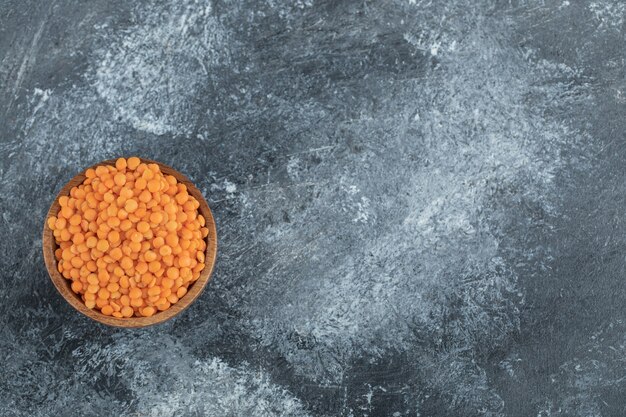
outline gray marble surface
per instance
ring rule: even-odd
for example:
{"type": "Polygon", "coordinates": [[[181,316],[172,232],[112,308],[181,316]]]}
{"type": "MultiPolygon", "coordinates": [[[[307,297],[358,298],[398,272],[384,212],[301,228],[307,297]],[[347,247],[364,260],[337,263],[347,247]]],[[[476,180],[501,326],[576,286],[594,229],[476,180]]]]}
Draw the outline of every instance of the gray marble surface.
{"type": "Polygon", "coordinates": [[[626,416],[626,151],[625,4],[620,1],[326,0],[210,1],[0,0],[0,349],[0,416],[489,416],[626,416]],[[169,323],[142,330],[120,330],[99,325],[72,311],[52,286],[42,261],[41,232],[44,215],[60,187],[83,167],[120,155],[138,155],[162,161],[189,175],[204,193],[216,216],[220,246],[214,278],[194,306],[169,323]]]}

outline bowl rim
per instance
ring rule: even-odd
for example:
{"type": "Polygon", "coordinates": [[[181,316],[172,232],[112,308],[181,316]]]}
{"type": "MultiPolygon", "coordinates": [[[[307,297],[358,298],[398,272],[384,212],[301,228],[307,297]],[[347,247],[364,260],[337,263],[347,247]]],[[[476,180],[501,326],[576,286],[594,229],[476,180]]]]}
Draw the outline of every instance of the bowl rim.
{"type": "Polygon", "coordinates": [[[56,258],[54,252],[58,246],[54,237],[53,232],[48,225],[48,219],[52,216],[56,216],[60,209],[59,201],[60,197],[69,195],[71,188],[82,183],[86,177],[85,172],[89,169],[93,169],[101,165],[115,165],[116,159],[105,160],[84,169],[67,182],[61,189],[50,206],[44,220],[42,242],[42,247],[46,268],[52,282],[59,293],[75,310],[91,319],[103,324],[115,327],[128,328],[138,328],[150,326],[162,323],[176,316],[189,307],[200,295],[211,278],[215,265],[217,253],[217,231],[213,216],[208,204],[201,193],[188,177],[170,166],[153,160],[139,157],[142,163],[148,164],[152,163],[157,164],[165,175],[172,175],[181,183],[185,184],[190,195],[197,199],[200,204],[198,210],[205,218],[209,232],[206,238],[205,265],[198,278],[189,288],[187,293],[175,304],[165,311],[160,311],[149,317],[141,317],[119,318],[105,315],[95,309],[89,309],[80,298],[70,287],[70,280],[66,279],[58,270],[56,258]]]}

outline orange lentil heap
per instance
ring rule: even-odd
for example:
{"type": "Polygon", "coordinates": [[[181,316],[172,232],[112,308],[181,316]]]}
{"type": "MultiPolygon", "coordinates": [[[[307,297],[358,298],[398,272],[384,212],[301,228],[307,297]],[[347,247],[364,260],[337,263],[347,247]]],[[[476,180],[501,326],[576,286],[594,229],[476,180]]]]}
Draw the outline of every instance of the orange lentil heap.
{"type": "Polygon", "coordinates": [[[59,197],[60,209],[57,217],[48,218],[48,226],[52,229],[59,248],[55,252],[59,272],[71,282],[71,289],[81,297],[87,307],[115,317],[148,316],[167,309],[185,295],[189,286],[196,280],[204,266],[207,230],[204,217],[198,213],[199,202],[187,192],[187,188],[173,176],[163,174],[158,165],[142,163],[138,157],[117,159],[115,166],[103,165],[86,171],[83,183],[71,189],[70,195],[59,197]]]}

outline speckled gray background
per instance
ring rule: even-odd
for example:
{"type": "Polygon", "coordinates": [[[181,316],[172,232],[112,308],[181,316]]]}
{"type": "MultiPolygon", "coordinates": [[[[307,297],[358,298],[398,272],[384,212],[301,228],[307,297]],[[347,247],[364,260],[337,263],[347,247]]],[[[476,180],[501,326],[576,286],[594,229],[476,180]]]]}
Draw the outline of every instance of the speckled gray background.
{"type": "Polygon", "coordinates": [[[434,416],[555,416],[590,417],[626,415],[626,143],[625,3],[615,0],[578,1],[370,0],[226,1],[0,0],[0,416],[434,416]],[[74,312],[52,287],[43,264],[40,239],[44,214],[61,186],[83,167],[119,155],[141,155],[172,165],[191,177],[206,196],[217,220],[220,248],[213,280],[193,307],[171,322],[148,329],[127,331],[100,326],[74,312]]]}

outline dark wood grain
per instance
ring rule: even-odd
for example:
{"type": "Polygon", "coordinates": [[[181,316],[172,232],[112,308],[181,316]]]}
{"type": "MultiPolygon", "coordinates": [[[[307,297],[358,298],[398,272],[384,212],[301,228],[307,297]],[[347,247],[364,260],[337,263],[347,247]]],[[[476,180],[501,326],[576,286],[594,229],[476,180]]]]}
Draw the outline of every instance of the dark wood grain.
{"type": "MultiPolygon", "coordinates": [[[[50,216],[56,216],[60,209],[59,200],[61,196],[68,195],[72,187],[79,185],[84,181],[87,168],[68,182],[57,195],[47,214],[44,224],[42,241],[44,258],[47,270],[53,283],[63,298],[79,312],[92,319],[101,323],[112,326],[130,328],[144,327],[164,322],[179,314],[187,308],[198,298],[210,279],[215,263],[217,251],[217,239],[215,222],[210,209],[202,194],[187,177],[174,169],[156,161],[140,158],[142,162],[158,164],[162,172],[167,175],[172,175],[181,183],[185,184],[190,195],[197,199],[200,204],[198,211],[204,216],[209,233],[206,238],[205,267],[201,272],[199,278],[188,288],[188,292],[176,303],[166,310],[158,312],[150,317],[117,318],[112,316],[107,316],[94,309],[89,309],[78,295],[70,289],[71,281],[65,278],[58,272],[57,263],[54,253],[58,246],[55,240],[52,230],[48,227],[47,220],[50,216]]],[[[90,167],[94,168],[100,165],[114,165],[116,160],[107,160],[90,167]]]]}

